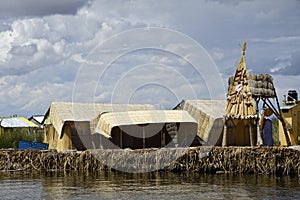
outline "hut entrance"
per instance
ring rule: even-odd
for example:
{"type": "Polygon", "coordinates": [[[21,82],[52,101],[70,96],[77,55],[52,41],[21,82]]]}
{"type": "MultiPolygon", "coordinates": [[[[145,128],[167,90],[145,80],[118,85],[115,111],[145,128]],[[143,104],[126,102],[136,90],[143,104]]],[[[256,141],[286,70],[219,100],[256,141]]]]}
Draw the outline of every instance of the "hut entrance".
{"type": "Polygon", "coordinates": [[[228,120],[227,122],[226,120],[226,125],[227,131],[226,129],[227,134],[226,139],[226,145],[231,146],[250,146],[248,145],[254,146],[256,143],[256,135],[255,120],[228,120]]]}
{"type": "Polygon", "coordinates": [[[236,138],[236,145],[241,146],[247,145],[246,141],[245,126],[242,120],[238,120],[237,127],[236,126],[237,131],[236,138]]]}
{"type": "Polygon", "coordinates": [[[166,144],[170,143],[172,139],[170,135],[167,133],[165,124],[150,124],[146,125],[136,125],[118,126],[114,127],[111,132],[111,136],[112,136],[110,140],[117,146],[121,148],[141,149],[142,148],[158,148],[162,147],[166,144]],[[154,132],[152,131],[155,130],[154,132]]]}

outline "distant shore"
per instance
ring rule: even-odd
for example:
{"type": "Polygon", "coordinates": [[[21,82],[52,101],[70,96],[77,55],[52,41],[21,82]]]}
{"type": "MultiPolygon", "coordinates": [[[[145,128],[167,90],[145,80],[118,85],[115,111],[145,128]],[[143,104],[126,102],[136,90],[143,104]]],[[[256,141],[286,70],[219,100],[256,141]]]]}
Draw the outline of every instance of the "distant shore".
{"type": "Polygon", "coordinates": [[[212,147],[202,146],[204,147],[183,148],[125,150],[119,149],[113,150],[109,149],[105,150],[89,150],[80,152],[74,151],[59,152],[52,150],[43,151],[35,150],[0,150],[0,170],[19,171],[28,171],[32,170],[43,171],[60,171],[69,170],[86,171],[109,170],[117,170],[131,172],[147,172],[145,166],[152,171],[191,172],[206,173],[234,173],[257,174],[290,175],[300,175],[300,151],[295,149],[284,147],[212,147]],[[175,154],[181,155],[176,160],[172,160],[175,154]],[[171,162],[165,167],[162,162],[171,162]]]}

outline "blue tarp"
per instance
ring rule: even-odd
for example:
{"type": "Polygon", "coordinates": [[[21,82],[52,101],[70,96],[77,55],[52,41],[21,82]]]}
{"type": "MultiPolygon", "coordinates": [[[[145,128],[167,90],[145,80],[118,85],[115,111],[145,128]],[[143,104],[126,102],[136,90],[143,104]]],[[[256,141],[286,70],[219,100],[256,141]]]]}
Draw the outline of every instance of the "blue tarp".
{"type": "Polygon", "coordinates": [[[46,143],[34,142],[24,141],[20,140],[19,142],[18,149],[23,150],[47,150],[48,148],[48,144],[46,143]]]}
{"type": "Polygon", "coordinates": [[[263,144],[266,146],[273,146],[272,130],[272,121],[269,119],[265,119],[264,128],[263,126],[262,134],[263,144]]]}

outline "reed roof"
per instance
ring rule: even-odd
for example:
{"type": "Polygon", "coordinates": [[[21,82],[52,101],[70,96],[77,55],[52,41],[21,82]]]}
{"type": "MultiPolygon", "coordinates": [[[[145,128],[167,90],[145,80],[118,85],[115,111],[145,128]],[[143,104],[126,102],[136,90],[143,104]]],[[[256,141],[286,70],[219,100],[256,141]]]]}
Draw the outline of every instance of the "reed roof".
{"type": "Polygon", "coordinates": [[[207,142],[212,136],[213,135],[217,135],[222,132],[223,126],[223,119],[225,111],[226,104],[226,100],[186,100],[184,103],[183,109],[189,112],[192,117],[198,122],[198,128],[197,135],[203,140],[207,142]]]}
{"type": "Polygon", "coordinates": [[[238,64],[231,84],[229,84],[228,88],[227,101],[226,110],[225,114],[227,118],[239,119],[243,119],[256,118],[257,116],[256,107],[253,100],[252,95],[249,84],[246,71],[246,65],[245,56],[246,42],[244,42],[242,48],[242,54],[238,64]]]}
{"type": "Polygon", "coordinates": [[[95,130],[96,133],[99,133],[107,137],[111,137],[111,132],[113,128],[119,126],[132,125],[153,124],[178,123],[192,123],[197,125],[197,123],[193,117],[189,115],[188,111],[178,110],[138,110],[140,111],[117,112],[105,113],[101,115],[95,130]]]}
{"type": "Polygon", "coordinates": [[[131,110],[153,110],[155,106],[148,104],[123,104],[89,103],[85,103],[63,102],[52,102],[50,107],[50,111],[49,116],[52,124],[58,133],[61,139],[62,133],[62,129],[65,122],[89,122],[93,120],[103,113],[108,112],[133,111],[131,110]]]}

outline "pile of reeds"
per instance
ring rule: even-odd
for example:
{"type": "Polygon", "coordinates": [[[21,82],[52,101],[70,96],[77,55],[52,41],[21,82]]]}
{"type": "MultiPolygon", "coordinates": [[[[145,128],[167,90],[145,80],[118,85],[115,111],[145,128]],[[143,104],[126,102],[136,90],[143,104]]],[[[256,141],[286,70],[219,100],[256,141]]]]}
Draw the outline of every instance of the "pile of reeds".
{"type": "Polygon", "coordinates": [[[118,170],[128,172],[168,171],[172,171],[183,172],[190,171],[202,173],[236,173],[259,174],[290,175],[300,175],[300,151],[294,149],[283,147],[212,147],[202,146],[204,147],[186,148],[155,149],[125,150],[120,149],[112,150],[98,150],[78,152],[37,151],[33,150],[20,151],[16,150],[4,150],[0,151],[0,170],[69,170],[86,171],[109,170],[118,170]]]}
{"type": "Polygon", "coordinates": [[[284,147],[215,147],[209,151],[207,156],[201,156],[207,147],[198,148],[192,149],[186,154],[176,161],[171,164],[167,169],[173,171],[196,171],[206,173],[236,173],[259,174],[293,175],[294,174],[300,175],[300,151],[284,147]]]}
{"type": "MultiPolygon", "coordinates": [[[[256,96],[260,97],[260,96],[272,98],[275,96],[273,81],[273,77],[271,75],[267,74],[253,74],[248,72],[247,74],[246,72],[246,77],[248,81],[247,84],[249,85],[252,96],[256,96]]],[[[234,76],[233,76],[228,79],[228,85],[232,85],[234,82],[234,76]]]]}
{"type": "Polygon", "coordinates": [[[59,170],[57,171],[66,170],[102,170],[106,167],[96,159],[94,157],[89,151],[79,152],[70,152],[66,153],[54,151],[24,150],[26,151],[18,150],[2,150],[0,153],[0,170],[36,170],[40,171],[43,170],[59,170]]]}

